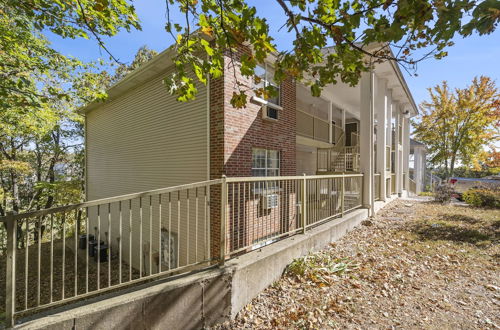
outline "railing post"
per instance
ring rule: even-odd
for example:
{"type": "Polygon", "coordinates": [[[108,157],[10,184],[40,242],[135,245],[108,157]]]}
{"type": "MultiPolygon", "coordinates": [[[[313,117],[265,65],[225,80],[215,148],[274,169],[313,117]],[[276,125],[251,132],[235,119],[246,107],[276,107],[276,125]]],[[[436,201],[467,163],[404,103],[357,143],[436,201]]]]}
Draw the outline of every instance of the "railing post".
{"type": "Polygon", "coordinates": [[[17,227],[17,222],[14,218],[14,212],[8,212],[6,217],[7,243],[6,273],[6,309],[5,313],[6,317],[6,327],[10,328],[14,327],[15,299],[15,290],[16,258],[16,249],[17,227]]]}
{"type": "Polygon", "coordinates": [[[345,216],[344,215],[345,203],[345,173],[342,174],[341,189],[341,217],[345,216]]]}
{"type": "Polygon", "coordinates": [[[302,185],[302,229],[303,235],[306,231],[307,219],[307,182],[306,175],[304,172],[303,176],[302,185]]]}
{"type": "Polygon", "coordinates": [[[220,236],[221,234],[220,241],[220,258],[219,263],[221,266],[224,265],[226,254],[226,225],[227,203],[227,186],[226,177],[227,176],[223,175],[221,185],[221,204],[220,217],[221,215],[220,222],[221,220],[220,227],[221,231],[220,236]]]}

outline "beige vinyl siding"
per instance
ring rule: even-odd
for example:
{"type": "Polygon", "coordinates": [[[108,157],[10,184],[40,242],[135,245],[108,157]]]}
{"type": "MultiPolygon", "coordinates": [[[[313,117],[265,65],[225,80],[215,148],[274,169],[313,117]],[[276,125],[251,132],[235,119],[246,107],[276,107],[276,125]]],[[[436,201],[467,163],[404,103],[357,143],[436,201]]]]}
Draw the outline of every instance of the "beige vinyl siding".
{"type": "Polygon", "coordinates": [[[175,185],[207,180],[207,110],[206,87],[198,86],[199,92],[196,100],[185,103],[177,102],[174,97],[170,96],[162,83],[162,78],[172,72],[168,71],[88,113],[86,130],[87,152],[88,189],[87,196],[89,200],[175,185]]]}
{"type": "MultiPolygon", "coordinates": [[[[208,151],[207,128],[207,88],[202,85],[197,86],[199,91],[196,100],[185,103],[177,102],[174,97],[170,96],[162,83],[162,79],[172,71],[168,70],[120,96],[102,105],[86,114],[87,176],[87,196],[90,200],[207,180],[208,151]]],[[[205,218],[198,212],[198,227],[195,222],[195,204],[191,202],[189,219],[187,218],[186,205],[181,204],[180,225],[177,225],[177,203],[172,196],[172,215],[170,231],[179,238],[179,266],[194,262],[196,253],[200,261],[207,252],[205,234],[208,229],[205,218]],[[187,242],[188,238],[190,242],[189,251],[189,263],[187,259],[188,251],[187,242]],[[198,236],[198,243],[193,242],[198,236]]],[[[122,256],[125,261],[129,262],[129,205],[122,203],[122,218],[120,222],[119,205],[111,205],[111,228],[108,227],[108,207],[101,207],[100,212],[100,240],[107,241],[105,236],[109,234],[114,256],[118,254],[118,239],[121,221],[122,243],[122,256]]],[[[152,237],[152,253],[158,253],[160,230],[168,230],[168,195],[162,195],[162,215],[160,224],[158,195],[152,198],[152,217],[150,217],[149,197],[142,200],[142,243],[145,248],[152,237]],[[150,222],[154,228],[150,233],[150,222]]],[[[139,269],[140,245],[141,240],[139,236],[141,224],[139,202],[138,198],[132,202],[132,265],[139,269]]],[[[91,218],[91,234],[97,234],[97,210],[93,209],[88,211],[91,218]]],[[[149,255],[144,256],[143,269],[148,269],[149,255]]]]}

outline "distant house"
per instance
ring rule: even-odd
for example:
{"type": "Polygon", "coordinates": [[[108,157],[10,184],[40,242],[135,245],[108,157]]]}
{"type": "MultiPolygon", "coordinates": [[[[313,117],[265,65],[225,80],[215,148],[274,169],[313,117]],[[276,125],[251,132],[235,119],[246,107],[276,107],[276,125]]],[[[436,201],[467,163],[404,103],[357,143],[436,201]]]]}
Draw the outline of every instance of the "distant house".
{"type": "MultiPolygon", "coordinates": [[[[206,86],[198,84],[198,95],[194,101],[179,103],[166,90],[161,80],[173,72],[173,51],[169,48],[112,87],[107,102],[90,104],[82,110],[85,115],[86,159],[86,197],[90,200],[221,178],[289,177],[291,184],[275,181],[242,183],[229,189],[229,212],[226,249],[233,251],[266,241],[284,231],[290,231],[298,225],[300,209],[294,202],[299,195],[295,176],[328,175],[342,173],[362,173],[363,179],[344,187],[345,202],[341,206],[347,210],[349,193],[356,207],[373,208],[375,200],[384,201],[392,195],[401,196],[407,193],[411,174],[408,161],[411,148],[409,133],[409,118],[418,113],[413,98],[397,64],[392,62],[377,63],[371,72],[363,73],[360,83],[353,88],[341,82],[326,87],[320,97],[312,97],[308,87],[291,79],[282,82],[277,97],[265,100],[248,91],[248,105],[243,110],[231,107],[230,100],[237,81],[250,89],[255,86],[254,80],[234,74],[227,57],[223,78],[210,81],[206,86]]],[[[220,226],[215,220],[220,213],[220,190],[210,194],[210,222],[202,224],[201,235],[187,234],[192,243],[180,246],[183,231],[197,224],[180,216],[172,225],[164,205],[160,216],[152,211],[155,219],[159,216],[161,223],[149,222],[150,212],[142,201],[134,201],[141,204],[141,237],[121,241],[127,245],[132,244],[134,255],[142,248],[155,252],[166,249],[165,238],[176,246],[175,265],[189,264],[196,261],[194,256],[217,250],[220,239],[220,226]]],[[[333,199],[340,195],[341,186],[333,182],[316,184],[317,197],[309,203],[309,214],[316,212],[318,219],[330,216],[326,208],[340,212],[340,202],[333,199]]],[[[264,84],[273,84],[273,58],[256,69],[264,84]]],[[[178,212],[186,212],[188,218],[200,214],[192,202],[184,207],[179,201],[178,212]]],[[[167,195],[165,201],[151,201],[153,210],[161,203],[173,203],[171,211],[176,213],[174,197],[167,195]]],[[[95,223],[91,227],[98,231],[107,231],[107,219],[100,217],[100,230],[95,223]]],[[[113,237],[119,233],[118,228],[110,225],[112,248],[118,244],[113,237]]],[[[118,208],[109,207],[110,217],[118,217],[118,208]]]]}

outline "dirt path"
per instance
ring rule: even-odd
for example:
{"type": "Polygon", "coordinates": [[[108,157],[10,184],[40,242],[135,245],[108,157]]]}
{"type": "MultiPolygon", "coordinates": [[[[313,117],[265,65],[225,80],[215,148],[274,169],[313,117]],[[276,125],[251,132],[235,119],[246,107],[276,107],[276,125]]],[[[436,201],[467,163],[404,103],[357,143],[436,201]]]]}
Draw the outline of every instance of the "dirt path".
{"type": "Polygon", "coordinates": [[[388,205],[373,218],[325,250],[294,262],[281,279],[257,297],[230,323],[222,324],[220,328],[316,328],[320,329],[339,328],[410,328],[443,329],[500,328],[500,247],[500,210],[485,210],[456,205],[443,206],[430,202],[410,200],[398,200],[388,205]]]}

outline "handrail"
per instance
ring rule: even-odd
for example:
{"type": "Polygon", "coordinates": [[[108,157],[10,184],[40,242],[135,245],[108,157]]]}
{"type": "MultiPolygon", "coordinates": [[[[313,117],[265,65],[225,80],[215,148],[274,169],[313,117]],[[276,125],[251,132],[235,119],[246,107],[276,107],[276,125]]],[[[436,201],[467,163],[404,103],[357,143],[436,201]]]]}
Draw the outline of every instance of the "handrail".
{"type": "MultiPolygon", "coordinates": [[[[100,199],[74,204],[33,211],[11,215],[9,219],[15,220],[22,219],[29,217],[35,217],[44,216],[52,213],[64,211],[70,211],[75,209],[95,206],[103,204],[114,203],[116,202],[162,194],[173,192],[180,190],[191,189],[218,184],[222,183],[222,179],[214,179],[216,180],[211,180],[188,184],[181,185],[134,193],[100,199]]],[[[6,222],[7,216],[0,217],[0,222],[6,222]]]]}
{"type": "Polygon", "coordinates": [[[355,173],[353,174],[340,174],[320,175],[284,176],[262,177],[227,177],[225,181],[229,183],[234,182],[243,182],[241,181],[250,182],[272,181],[281,180],[295,180],[307,178],[305,179],[318,179],[341,178],[361,177],[364,175],[361,173],[355,173]]]}
{"type": "MultiPolygon", "coordinates": [[[[75,209],[96,206],[102,204],[106,204],[149,196],[174,192],[179,190],[192,189],[212,185],[220,184],[223,179],[216,179],[205,181],[169,187],[117,196],[62,206],[11,215],[9,219],[15,220],[22,219],[29,217],[38,217],[47,215],[58,212],[66,211],[70,211],[75,209]]],[[[230,177],[226,178],[226,182],[239,182],[243,181],[252,182],[267,181],[303,179],[305,176],[275,176],[273,177],[230,177]]],[[[327,178],[358,177],[364,174],[334,174],[332,175],[316,175],[306,176],[308,179],[327,178]]],[[[7,216],[0,216],[0,222],[6,222],[7,216]]]]}

